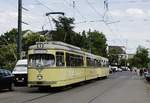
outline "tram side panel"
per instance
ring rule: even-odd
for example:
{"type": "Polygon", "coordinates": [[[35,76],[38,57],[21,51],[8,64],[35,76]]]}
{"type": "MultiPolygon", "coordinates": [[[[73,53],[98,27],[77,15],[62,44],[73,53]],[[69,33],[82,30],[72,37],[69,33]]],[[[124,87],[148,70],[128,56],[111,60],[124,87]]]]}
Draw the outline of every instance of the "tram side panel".
{"type": "Polygon", "coordinates": [[[98,77],[97,70],[98,69],[95,65],[95,62],[94,57],[92,57],[88,56],[87,58],[86,56],[86,65],[85,74],[86,80],[96,79],[98,77]]]}
{"type": "Polygon", "coordinates": [[[39,71],[35,69],[29,69],[28,76],[28,83],[29,87],[36,86],[34,87],[46,86],[53,87],[57,87],[66,85],[65,80],[66,80],[66,76],[67,70],[66,72],[65,68],[57,69],[59,68],[49,68],[47,69],[43,69],[39,74],[39,71]]]}
{"type": "Polygon", "coordinates": [[[101,67],[98,67],[97,72],[98,78],[101,77],[103,77],[103,71],[101,67]]]}
{"type": "Polygon", "coordinates": [[[84,68],[78,67],[75,68],[71,67],[73,68],[67,68],[66,79],[66,84],[68,85],[81,82],[84,81],[85,81],[85,72],[84,68]]]}
{"type": "Polygon", "coordinates": [[[66,52],[65,55],[66,53],[66,59],[65,57],[66,62],[67,76],[67,85],[77,83],[83,81],[85,81],[85,75],[84,62],[84,58],[83,54],[70,52],[66,52]]]}

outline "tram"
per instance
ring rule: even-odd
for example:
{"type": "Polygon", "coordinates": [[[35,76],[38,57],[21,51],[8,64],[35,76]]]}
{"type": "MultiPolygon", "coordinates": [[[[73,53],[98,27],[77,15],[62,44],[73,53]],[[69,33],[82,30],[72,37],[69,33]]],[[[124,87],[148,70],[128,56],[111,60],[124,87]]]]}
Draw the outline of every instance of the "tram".
{"type": "Polygon", "coordinates": [[[41,87],[45,86],[54,87],[60,87],[89,80],[98,78],[103,77],[107,77],[109,74],[108,63],[108,59],[106,58],[82,51],[81,48],[68,44],[61,42],[55,41],[51,41],[53,42],[37,42],[36,45],[29,47],[28,54],[28,86],[31,87],[41,87]]]}

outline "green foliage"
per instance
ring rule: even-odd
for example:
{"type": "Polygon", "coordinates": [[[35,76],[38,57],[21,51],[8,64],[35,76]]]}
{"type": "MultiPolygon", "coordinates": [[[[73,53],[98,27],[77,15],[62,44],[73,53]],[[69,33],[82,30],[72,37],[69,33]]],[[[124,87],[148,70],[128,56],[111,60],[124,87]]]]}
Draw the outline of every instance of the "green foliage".
{"type": "Polygon", "coordinates": [[[48,39],[44,36],[41,36],[37,33],[32,33],[24,37],[22,43],[23,41],[23,51],[26,51],[27,53],[29,46],[36,44],[36,42],[42,42],[47,40],[48,39]]]}
{"type": "Polygon", "coordinates": [[[56,26],[56,31],[53,31],[53,37],[52,35],[53,40],[67,42],[65,43],[72,44],[73,44],[74,38],[74,36],[75,38],[77,34],[73,31],[74,26],[72,26],[74,21],[74,19],[72,18],[63,17],[59,17],[58,20],[53,19],[54,22],[56,26]]]}
{"type": "Polygon", "coordinates": [[[12,29],[11,31],[5,33],[0,36],[0,67],[3,68],[8,69],[12,69],[12,68],[15,64],[17,60],[16,49],[16,39],[17,31],[16,29],[12,29]]]}
{"type": "Polygon", "coordinates": [[[110,65],[114,65],[115,64],[125,66],[125,59],[122,59],[122,56],[125,55],[125,51],[123,51],[123,49],[121,47],[117,46],[110,46],[109,49],[109,54],[108,52],[110,65]]]}
{"type": "Polygon", "coordinates": [[[102,56],[107,57],[107,51],[106,50],[107,46],[106,41],[107,41],[105,35],[104,34],[99,32],[95,30],[96,31],[91,32],[90,30],[87,34],[88,35],[87,40],[87,41],[89,45],[89,48],[87,49],[91,50],[91,52],[97,55],[101,55],[102,56]]]}
{"type": "Polygon", "coordinates": [[[15,43],[17,38],[16,37],[17,33],[17,29],[13,29],[10,31],[5,33],[0,36],[0,45],[7,45],[13,43],[15,43]]]}
{"type": "Polygon", "coordinates": [[[106,38],[104,34],[97,31],[90,32],[90,30],[87,34],[84,30],[81,34],[79,33],[75,33],[77,32],[73,31],[74,25],[73,27],[74,21],[74,19],[72,18],[63,17],[59,17],[59,19],[57,20],[53,20],[56,26],[56,31],[54,31],[49,35],[53,35],[52,37],[53,39],[51,40],[58,41],[62,41],[66,43],[74,45],[79,47],[82,48],[87,49],[85,50],[90,51],[90,49],[92,53],[103,56],[107,57],[106,46],[107,48],[106,39],[106,38]]]}
{"type": "MultiPolygon", "coordinates": [[[[17,30],[15,29],[10,30],[12,31],[7,32],[0,36],[0,68],[3,68],[12,70],[14,67],[17,61],[17,55],[16,46],[17,48],[16,44],[17,46],[16,42],[17,30]]],[[[38,35],[40,34],[35,33],[31,33],[31,34],[26,36],[26,37],[23,38],[23,50],[27,52],[29,46],[34,44],[38,41],[45,41],[46,39],[46,37],[42,36],[38,35]]]]}
{"type": "Polygon", "coordinates": [[[12,66],[13,68],[17,60],[16,49],[16,44],[12,43],[12,44],[5,45],[1,45],[0,52],[0,66],[1,68],[10,69],[11,71],[12,68],[12,66]]]}
{"type": "Polygon", "coordinates": [[[148,67],[148,64],[150,59],[148,57],[148,50],[143,47],[139,46],[137,49],[136,53],[133,58],[131,63],[130,64],[136,67],[141,68],[148,67]]]}
{"type": "Polygon", "coordinates": [[[127,61],[126,59],[122,59],[121,58],[120,63],[119,65],[124,66],[128,65],[127,64],[126,65],[127,61]]]}

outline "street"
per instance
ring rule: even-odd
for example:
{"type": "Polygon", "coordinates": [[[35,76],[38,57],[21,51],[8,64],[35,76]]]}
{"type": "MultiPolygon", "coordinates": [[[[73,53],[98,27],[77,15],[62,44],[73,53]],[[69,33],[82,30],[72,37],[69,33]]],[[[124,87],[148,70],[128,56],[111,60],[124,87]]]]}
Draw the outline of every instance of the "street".
{"type": "Polygon", "coordinates": [[[127,71],[123,71],[125,72],[118,72],[110,75],[108,79],[98,80],[93,80],[87,83],[83,83],[80,85],[72,87],[67,87],[68,89],[56,91],[57,90],[49,90],[40,92],[37,88],[20,87],[16,87],[14,88],[15,90],[11,92],[7,91],[1,91],[0,94],[0,103],[150,103],[150,83],[149,83],[142,78],[139,77],[134,74],[127,71]]]}

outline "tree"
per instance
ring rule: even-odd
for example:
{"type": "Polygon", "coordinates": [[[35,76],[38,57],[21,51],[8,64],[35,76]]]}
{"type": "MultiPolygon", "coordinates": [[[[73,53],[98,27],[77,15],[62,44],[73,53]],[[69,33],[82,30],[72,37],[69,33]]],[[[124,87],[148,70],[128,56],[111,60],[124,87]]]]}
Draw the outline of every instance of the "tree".
{"type": "Polygon", "coordinates": [[[149,60],[150,60],[148,56],[148,49],[147,49],[143,47],[139,46],[137,49],[135,56],[134,54],[132,65],[134,65],[134,66],[139,68],[143,68],[146,67],[144,68],[148,67],[149,60]]]}
{"type": "Polygon", "coordinates": [[[36,42],[42,42],[47,41],[47,38],[44,36],[42,36],[37,33],[32,33],[23,38],[23,51],[26,51],[27,53],[29,46],[36,44],[36,42]]]}
{"type": "Polygon", "coordinates": [[[88,43],[90,43],[88,39],[87,35],[85,31],[84,31],[80,34],[81,36],[80,47],[88,50],[90,48],[90,44],[88,43]]]}
{"type": "Polygon", "coordinates": [[[17,33],[17,29],[14,29],[10,30],[10,31],[5,33],[0,36],[0,43],[1,45],[0,46],[5,45],[11,44],[12,43],[16,43],[16,39],[17,39],[16,37],[17,33]]]}
{"type": "Polygon", "coordinates": [[[123,57],[121,56],[125,55],[125,51],[123,50],[121,46],[109,46],[109,51],[108,56],[109,54],[108,58],[109,58],[110,65],[121,65],[125,66],[125,62],[126,60],[121,58],[123,57]]]}
{"type": "Polygon", "coordinates": [[[1,44],[0,53],[0,67],[3,68],[9,69],[13,69],[13,67],[14,67],[16,62],[17,62],[16,48],[16,44],[12,43],[14,44],[2,45],[1,44]]]}
{"type": "Polygon", "coordinates": [[[91,32],[90,30],[87,34],[88,35],[87,39],[88,37],[87,41],[88,40],[89,47],[88,45],[89,48],[87,49],[91,50],[91,52],[97,55],[101,55],[102,56],[107,57],[107,52],[106,47],[107,49],[107,45],[106,41],[107,41],[105,36],[101,31],[101,33],[95,30],[96,31],[91,32]]]}
{"type": "Polygon", "coordinates": [[[106,41],[107,41],[105,36],[104,34],[97,31],[96,30],[92,32],[90,31],[86,33],[84,30],[81,34],[79,33],[75,33],[77,32],[73,31],[74,27],[73,25],[74,23],[74,19],[72,18],[63,17],[59,17],[58,20],[53,20],[55,24],[56,28],[56,31],[52,31],[52,33],[51,34],[53,39],[52,40],[56,41],[60,41],[70,44],[77,46],[81,48],[83,48],[89,51],[90,49],[92,53],[103,56],[107,57],[107,52],[106,50],[107,46],[106,41]]]}
{"type": "Polygon", "coordinates": [[[5,33],[0,36],[0,66],[1,68],[12,69],[12,68],[15,64],[16,60],[17,62],[16,47],[16,40],[17,30],[15,29],[14,29],[10,30],[11,31],[5,33]]]}
{"type": "MultiPolygon", "coordinates": [[[[9,69],[13,69],[17,61],[17,55],[16,46],[17,48],[16,43],[17,30],[15,29],[10,30],[9,32],[7,32],[0,36],[0,67],[3,68],[9,69]]],[[[23,49],[27,54],[28,48],[29,46],[34,44],[38,41],[43,41],[47,40],[46,37],[42,36],[38,35],[40,34],[34,33],[30,33],[32,34],[25,36],[27,37],[23,37],[23,49]]]]}
{"type": "Polygon", "coordinates": [[[63,17],[59,17],[58,20],[53,19],[53,23],[54,22],[56,27],[56,31],[53,32],[53,37],[52,35],[53,39],[53,40],[66,42],[67,43],[72,44],[73,42],[73,38],[75,35],[76,34],[73,30],[74,26],[73,25],[74,19],[72,18],[63,17]]]}

